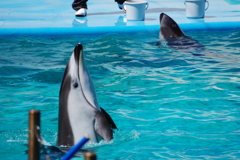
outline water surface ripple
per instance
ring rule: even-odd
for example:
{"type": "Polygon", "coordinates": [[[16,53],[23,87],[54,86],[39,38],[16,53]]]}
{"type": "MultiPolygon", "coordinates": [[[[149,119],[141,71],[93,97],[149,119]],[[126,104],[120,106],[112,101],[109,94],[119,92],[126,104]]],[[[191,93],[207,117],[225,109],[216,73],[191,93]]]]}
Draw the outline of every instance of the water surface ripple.
{"type": "Polygon", "coordinates": [[[159,46],[149,42],[158,41],[158,35],[149,34],[121,35],[107,35],[95,37],[82,36],[62,37],[0,37],[0,124],[0,155],[10,159],[27,159],[26,155],[28,135],[28,110],[37,109],[41,111],[41,133],[47,144],[55,146],[57,133],[58,113],[58,96],[64,68],[77,42],[83,43],[85,56],[91,76],[95,86],[99,103],[113,118],[119,129],[114,134],[114,138],[110,143],[102,142],[98,144],[89,144],[85,147],[95,151],[100,159],[240,159],[240,69],[239,65],[240,57],[240,31],[219,32],[192,32],[186,33],[204,45],[205,49],[201,51],[201,56],[197,56],[191,53],[170,48],[164,42],[159,46]]]}

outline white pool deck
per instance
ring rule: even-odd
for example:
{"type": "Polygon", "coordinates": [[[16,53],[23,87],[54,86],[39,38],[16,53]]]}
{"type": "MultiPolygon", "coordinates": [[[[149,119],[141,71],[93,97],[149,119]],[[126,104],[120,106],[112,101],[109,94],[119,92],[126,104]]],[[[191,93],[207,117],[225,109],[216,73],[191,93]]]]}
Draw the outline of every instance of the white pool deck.
{"type": "Polygon", "coordinates": [[[132,32],[153,31],[157,31],[159,28],[159,15],[163,12],[172,17],[180,26],[184,30],[214,30],[240,29],[240,0],[209,0],[209,8],[205,13],[205,17],[200,19],[190,19],[186,17],[185,5],[184,5],[183,0],[148,0],[149,6],[146,12],[144,21],[131,21],[127,20],[126,13],[119,9],[116,2],[113,0],[90,0],[87,2],[88,6],[88,16],[86,17],[76,18],[74,14],[76,12],[71,8],[72,1],[66,0],[7,0],[2,0],[0,3],[0,35],[25,35],[38,34],[42,35],[47,34],[80,34],[115,33],[132,32]]]}

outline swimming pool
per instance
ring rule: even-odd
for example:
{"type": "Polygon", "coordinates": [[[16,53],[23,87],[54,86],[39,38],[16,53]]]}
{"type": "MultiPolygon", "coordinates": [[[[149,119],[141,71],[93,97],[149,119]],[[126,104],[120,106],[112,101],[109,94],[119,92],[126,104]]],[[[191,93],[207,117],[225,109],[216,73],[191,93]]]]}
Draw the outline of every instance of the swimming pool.
{"type": "Polygon", "coordinates": [[[58,96],[64,69],[75,45],[80,41],[83,45],[86,59],[91,76],[97,92],[99,103],[113,118],[119,129],[115,132],[113,141],[109,143],[90,144],[84,147],[95,151],[99,159],[236,159],[240,159],[240,145],[239,141],[240,131],[240,106],[240,70],[239,65],[240,55],[240,31],[227,31],[223,32],[214,31],[210,32],[190,32],[186,33],[204,45],[203,56],[196,56],[192,54],[170,48],[164,44],[160,46],[149,43],[158,39],[158,34],[135,34],[134,36],[113,34],[104,35],[96,37],[81,36],[35,37],[28,36],[24,37],[1,37],[0,58],[0,102],[1,106],[0,119],[0,156],[6,159],[27,159],[28,121],[28,110],[37,109],[41,111],[41,133],[47,144],[55,146],[57,133],[58,96]]]}

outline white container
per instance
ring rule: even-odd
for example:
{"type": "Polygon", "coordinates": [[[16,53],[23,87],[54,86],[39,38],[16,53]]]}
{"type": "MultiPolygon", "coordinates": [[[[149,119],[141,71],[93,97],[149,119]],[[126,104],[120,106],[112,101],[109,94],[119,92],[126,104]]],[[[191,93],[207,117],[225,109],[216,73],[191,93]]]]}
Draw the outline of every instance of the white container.
{"type": "Polygon", "coordinates": [[[127,16],[127,20],[139,21],[143,21],[145,18],[145,11],[148,7],[148,3],[145,1],[125,1],[124,4],[126,11],[127,16]]]}
{"type": "Polygon", "coordinates": [[[185,0],[184,2],[186,6],[186,16],[189,18],[203,18],[205,14],[205,10],[207,10],[209,6],[209,4],[207,0],[185,0]],[[205,3],[207,3],[207,7],[205,9],[205,3]]]}

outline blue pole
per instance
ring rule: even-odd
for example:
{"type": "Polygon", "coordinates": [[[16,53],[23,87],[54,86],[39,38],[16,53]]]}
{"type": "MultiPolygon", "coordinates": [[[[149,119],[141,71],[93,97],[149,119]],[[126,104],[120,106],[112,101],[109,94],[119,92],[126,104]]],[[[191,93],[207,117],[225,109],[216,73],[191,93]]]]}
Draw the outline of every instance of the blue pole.
{"type": "Polygon", "coordinates": [[[74,146],[63,156],[61,160],[70,160],[70,158],[72,158],[77,151],[90,139],[88,137],[84,137],[74,146]]]}

